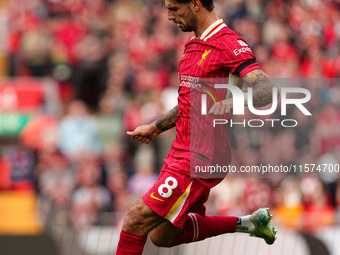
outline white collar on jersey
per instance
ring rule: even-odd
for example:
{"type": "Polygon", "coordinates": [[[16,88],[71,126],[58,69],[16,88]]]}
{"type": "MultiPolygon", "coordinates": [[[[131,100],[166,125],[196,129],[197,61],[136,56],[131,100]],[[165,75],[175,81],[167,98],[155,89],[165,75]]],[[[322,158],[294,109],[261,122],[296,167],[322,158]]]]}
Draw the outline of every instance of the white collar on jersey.
{"type": "Polygon", "coordinates": [[[226,25],[221,18],[209,26],[202,34],[200,38],[200,39],[205,41],[214,35],[224,27],[226,27],[226,25]]]}

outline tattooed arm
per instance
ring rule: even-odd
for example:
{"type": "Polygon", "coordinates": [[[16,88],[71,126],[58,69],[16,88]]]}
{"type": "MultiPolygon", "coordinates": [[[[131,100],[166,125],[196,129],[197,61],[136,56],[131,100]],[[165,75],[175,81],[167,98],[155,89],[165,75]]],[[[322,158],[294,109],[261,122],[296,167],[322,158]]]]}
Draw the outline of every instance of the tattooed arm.
{"type": "Polygon", "coordinates": [[[163,132],[174,127],[175,127],[175,120],[179,113],[178,110],[178,105],[175,106],[175,107],[168,112],[161,116],[155,123],[156,127],[163,132]]]}
{"type": "Polygon", "coordinates": [[[147,125],[143,125],[138,127],[133,131],[132,132],[128,131],[127,134],[131,136],[134,139],[139,142],[148,144],[149,143],[153,140],[161,133],[174,127],[176,118],[179,114],[178,109],[178,105],[172,109],[168,112],[163,115],[153,123],[147,125]]]}
{"type": "Polygon", "coordinates": [[[261,107],[266,105],[272,102],[272,92],[274,87],[276,87],[276,86],[272,80],[260,69],[256,69],[246,74],[243,78],[243,79],[246,83],[254,88],[253,91],[253,105],[256,107],[261,107]]]}
{"type": "MultiPolygon", "coordinates": [[[[256,69],[246,74],[243,79],[247,84],[253,87],[252,97],[253,99],[253,107],[261,107],[266,105],[272,102],[272,92],[274,87],[277,87],[261,69],[256,69]]],[[[233,98],[229,98],[222,101],[222,105],[219,103],[214,104],[212,108],[210,109],[209,114],[216,116],[226,115],[230,113],[233,106],[233,98]]]]}

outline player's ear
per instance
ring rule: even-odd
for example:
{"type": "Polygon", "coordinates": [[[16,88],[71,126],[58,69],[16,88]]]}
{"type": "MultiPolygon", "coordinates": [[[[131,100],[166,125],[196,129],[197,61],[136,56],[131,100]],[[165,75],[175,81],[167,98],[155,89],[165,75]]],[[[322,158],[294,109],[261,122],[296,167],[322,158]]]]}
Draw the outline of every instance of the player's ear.
{"type": "Polygon", "coordinates": [[[200,0],[192,0],[191,3],[192,10],[197,12],[199,9],[201,5],[201,4],[200,0]]]}

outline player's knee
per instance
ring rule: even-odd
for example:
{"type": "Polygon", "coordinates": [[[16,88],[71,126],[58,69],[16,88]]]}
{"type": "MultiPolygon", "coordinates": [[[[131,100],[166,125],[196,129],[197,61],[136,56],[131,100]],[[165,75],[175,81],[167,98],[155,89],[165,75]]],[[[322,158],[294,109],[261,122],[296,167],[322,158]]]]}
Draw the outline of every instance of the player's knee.
{"type": "Polygon", "coordinates": [[[166,239],[160,237],[152,233],[150,233],[150,239],[155,246],[160,247],[171,247],[174,241],[174,240],[168,238],[166,239]]]}
{"type": "Polygon", "coordinates": [[[123,230],[128,232],[130,233],[134,233],[142,235],[148,234],[150,230],[155,227],[154,225],[156,220],[153,216],[153,212],[151,210],[144,202],[140,200],[130,209],[125,219],[124,220],[123,226],[123,230]]]}
{"type": "Polygon", "coordinates": [[[180,228],[174,227],[170,222],[166,222],[157,228],[156,228],[152,231],[149,234],[150,238],[154,245],[158,246],[159,247],[172,247],[174,242],[182,230],[180,228]]]}
{"type": "Polygon", "coordinates": [[[130,228],[133,226],[139,226],[143,224],[145,220],[146,215],[144,214],[143,213],[143,207],[141,204],[137,203],[130,209],[124,221],[123,228],[123,229],[130,228]]]}

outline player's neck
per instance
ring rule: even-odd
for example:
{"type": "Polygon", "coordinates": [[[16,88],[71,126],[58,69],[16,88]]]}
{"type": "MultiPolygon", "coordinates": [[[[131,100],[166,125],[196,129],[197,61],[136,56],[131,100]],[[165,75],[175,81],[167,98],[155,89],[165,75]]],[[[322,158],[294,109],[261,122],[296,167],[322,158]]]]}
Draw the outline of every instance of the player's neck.
{"type": "Polygon", "coordinates": [[[219,19],[215,13],[214,11],[210,11],[212,12],[208,12],[204,13],[205,14],[200,17],[199,16],[198,22],[199,22],[196,30],[194,31],[195,35],[196,38],[200,38],[203,32],[212,24],[219,19]]]}

